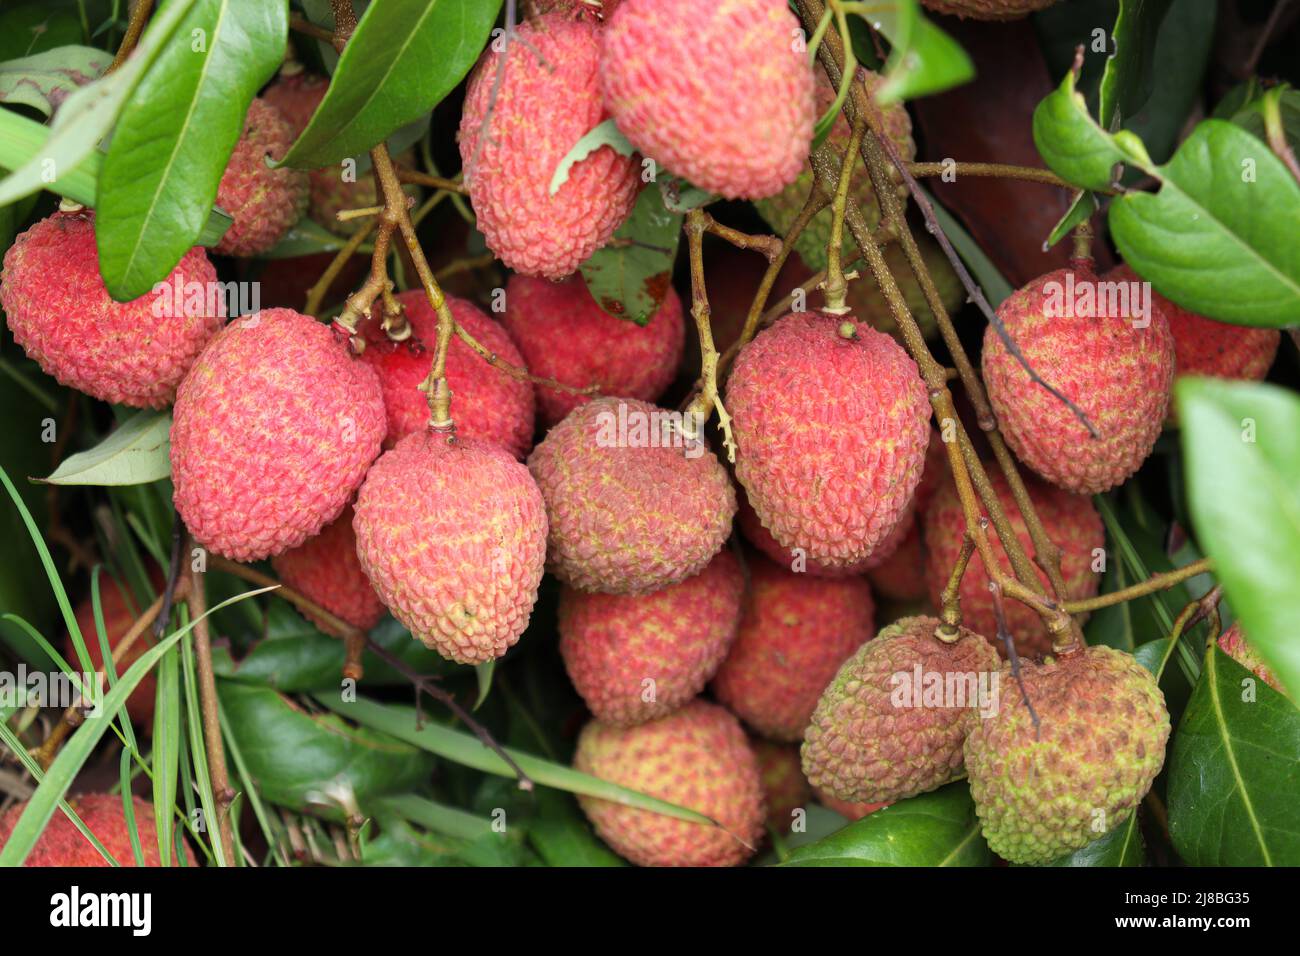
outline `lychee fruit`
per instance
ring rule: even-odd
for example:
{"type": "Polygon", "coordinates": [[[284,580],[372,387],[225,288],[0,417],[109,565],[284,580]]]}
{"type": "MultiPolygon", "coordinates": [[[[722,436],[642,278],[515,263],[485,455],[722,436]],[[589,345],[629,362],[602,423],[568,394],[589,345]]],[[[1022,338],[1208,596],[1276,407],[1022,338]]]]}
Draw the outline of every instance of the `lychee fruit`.
{"type": "Polygon", "coordinates": [[[542,497],[528,470],[501,446],[427,430],[410,434],[373,464],[357,497],[354,521],[360,565],[382,600],[419,641],[455,663],[478,664],[501,656],[517,641],[527,625],[543,572],[546,551],[547,521],[542,497]]]}
{"type": "Polygon", "coordinates": [[[721,550],[700,574],[655,592],[639,596],[590,593],[564,586],[559,599],[560,653],[573,684],[597,719],[616,726],[627,726],[664,716],[696,696],[716,671],[736,636],[746,582],[739,562],[728,549],[721,550]]]}
{"type": "Polygon", "coordinates": [[[620,855],[640,866],[735,866],[752,856],[761,838],[765,811],[757,761],[737,720],[723,708],[697,699],[667,716],[629,728],[619,728],[597,721],[589,722],[579,736],[574,765],[579,771],[700,813],[715,821],[715,825],[688,821],[602,799],[580,795],[579,803],[600,836],[620,855]]]}
{"type": "MultiPolygon", "coordinates": [[[[859,68],[855,81],[865,88],[876,121],[905,161],[914,160],[916,153],[910,118],[902,102],[881,108],[874,99],[884,80],[879,74],[859,68]]],[[[805,160],[796,179],[776,194],[755,203],[756,208],[776,233],[782,236],[789,232],[806,203],[814,185],[814,174],[810,164],[805,160]]],[[[794,248],[807,266],[815,272],[825,269],[832,222],[830,207],[816,214],[795,241],[794,248]]],[[[865,170],[858,169],[850,186],[850,193],[870,227],[875,228],[881,219],[881,209],[871,181],[865,170]]],[[[817,70],[815,79],[816,115],[821,116],[835,101],[837,93],[823,71],[817,70]]],[[[841,113],[836,119],[825,142],[842,156],[846,151],[852,134],[847,120],[841,113]]],[[[843,260],[846,265],[856,257],[856,245],[846,226],[843,237],[843,260]]],[[[900,198],[908,196],[899,174],[890,167],[895,180],[893,188],[900,198]]],[[[895,269],[893,274],[897,277],[906,274],[895,269]]],[[[850,289],[867,280],[858,280],[850,289]]]]}
{"type": "Polygon", "coordinates": [[[162,408],[173,401],[177,386],[200,351],[221,326],[225,311],[224,299],[216,293],[216,272],[202,248],[192,248],[153,292],[126,303],[112,300],[100,275],[92,212],[59,213],[41,220],[16,238],[4,257],[0,283],[0,304],[16,342],[50,375],[58,381],[101,400],[138,407],[162,408]]]}
{"type": "Polygon", "coordinates": [[[972,794],[989,848],[1011,863],[1047,863],[1084,846],[1113,829],[1135,810],[1163,765],[1170,724],[1164,698],[1153,675],[1130,655],[1105,646],[1093,646],[1041,664],[1031,664],[1022,669],[1023,694],[1007,668],[1002,673],[1000,701],[994,716],[973,720],[965,745],[965,762],[972,794]]]}
{"type": "Polygon", "coordinates": [[[387,428],[383,400],[373,369],[351,356],[346,337],[314,319],[289,309],[268,309],[231,323],[216,336],[195,362],[179,388],[173,415],[170,455],[176,509],[197,541],[212,551],[238,561],[258,560],[298,546],[340,515],[380,449],[387,428]]]}
{"type": "Polygon", "coordinates": [[[947,643],[935,636],[941,622],[931,617],[912,617],[893,622],[846,660],[822,695],[806,731],[802,752],[804,771],[813,787],[841,800],[872,803],[896,801],[934,789],[963,776],[962,744],[972,718],[987,701],[990,684],[995,692],[999,658],[986,639],[962,627],[955,642],[947,643]]]}
{"type": "MultiPolygon", "coordinates": [[[[1066,600],[1081,600],[1097,595],[1101,574],[1092,566],[1106,544],[1103,521],[1088,497],[1072,494],[1026,475],[1024,482],[1046,534],[1061,550],[1061,570],[1067,590],[1066,600]]],[[[966,523],[955,487],[948,483],[935,497],[922,521],[927,551],[927,581],[931,599],[937,608],[959,554],[966,523]]],[[[963,622],[972,629],[997,642],[997,620],[986,568],[978,551],[973,553],[958,591],[963,622]]],[[[1008,631],[1012,636],[1018,653],[1027,657],[1050,652],[1053,642],[1038,612],[1018,601],[1004,598],[1002,602],[1008,631]]],[[[1001,470],[992,468],[988,470],[991,485],[1027,555],[1035,554],[1027,526],[1001,470]]],[[[989,534],[990,545],[1004,574],[1012,575],[1010,561],[996,535],[989,534]]],[[[1035,565],[1035,570],[1045,587],[1049,581],[1044,572],[1035,565]]]]}
{"type": "Polygon", "coordinates": [[[480,229],[494,255],[516,272],[555,279],[567,276],[608,241],[631,212],[642,182],[633,160],[604,145],[570,167],[567,180],[553,196],[549,190],[555,170],[581,138],[607,118],[598,78],[599,45],[597,24],[557,11],[523,23],[502,54],[490,49],[471,74],[460,127],[459,144],[467,186],[480,229]],[[506,56],[505,72],[497,85],[498,63],[506,56]]]}
{"type": "Polygon", "coordinates": [[[1005,329],[1035,372],[1083,411],[1100,436],[1094,439],[1071,409],[1033,380],[990,325],[985,332],[982,365],[989,398],[1007,442],[1018,458],[1040,475],[1061,488],[1083,494],[1100,493],[1121,484],[1143,464],[1163,428],[1174,370],[1174,348],[1167,317],[1153,301],[1150,316],[1138,317],[1134,308],[1115,308],[1089,267],[1056,270],[1030,282],[1003,302],[997,310],[1005,329]]]}
{"type": "MultiPolygon", "coordinates": [[[[370,583],[358,559],[352,507],[348,506],[338,518],[304,543],[272,558],[272,567],[282,583],[292,588],[340,619],[363,631],[370,631],[385,614],[385,608],[370,583]]],[[[305,616],[324,631],[333,631],[332,627],[317,615],[304,612],[305,616]]]]}
{"type": "Polygon", "coordinates": [[[682,581],[701,572],[728,539],[737,501],[726,470],[700,439],[684,439],[681,415],[633,399],[603,398],[578,406],[546,435],[527,461],[545,500],[550,527],[547,564],[556,575],[577,589],[616,594],[644,594],[682,581]]]}
{"type": "Polygon", "coordinates": [[[1219,647],[1243,667],[1251,671],[1260,679],[1284,695],[1286,692],[1276,674],[1271,670],[1255,648],[1246,639],[1240,623],[1236,622],[1221,634],[1218,640],[1219,647]]]}
{"type": "Polygon", "coordinates": [[[921,475],[929,439],[930,404],[915,363],[892,338],[850,318],[792,312],[764,331],[739,352],[726,387],[726,407],[731,415],[737,451],[735,472],[761,522],[783,548],[801,548],[809,560],[830,567],[850,567],[873,556],[904,518],[921,475]]]}
{"type": "Polygon", "coordinates": [[[326,93],[329,85],[329,78],[306,71],[298,61],[289,61],[283,65],[275,79],[261,94],[260,99],[276,108],[287,122],[291,137],[296,140],[306,128],[326,93]]]}
{"type": "MultiPolygon", "coordinates": [[[[23,863],[24,867],[108,867],[112,865],[61,810],[56,809],[39,838],[23,863]]],[[[113,794],[88,794],[68,798],[68,804],[118,864],[123,867],[136,867],[137,863],[121,796],[113,794]]],[[[132,802],[135,828],[145,866],[161,867],[153,804],[133,795],[132,802]]],[[[0,847],[7,843],[28,803],[24,802],[13,805],[0,816],[0,847]]],[[[183,847],[186,864],[193,867],[195,861],[188,847],[183,847]]],[[[174,849],[169,859],[177,866],[177,855],[174,849]]]]}
{"type": "Polygon", "coordinates": [[[737,523],[745,539],[775,563],[797,573],[804,573],[817,577],[838,578],[862,574],[869,568],[882,563],[900,540],[906,527],[902,521],[891,534],[868,558],[843,566],[828,565],[809,559],[803,550],[783,547],[764,526],[745,496],[740,495],[737,517],[737,523]]]}
{"type": "MultiPolygon", "coordinates": [[[[678,294],[670,287],[659,307],[644,327],[608,314],[593,299],[582,278],[576,276],[558,283],[516,274],[508,280],[504,324],[514,338],[534,375],[552,379],[576,388],[595,386],[602,393],[650,401],[656,400],[673,379],[682,357],[685,330],[682,307],[678,294]]],[[[552,425],[591,396],[564,392],[538,385],[537,394],[545,424],[552,425]]]]}
{"type": "Polygon", "coordinates": [[[216,205],[232,216],[233,222],[214,249],[219,254],[242,257],[258,255],[271,249],[305,212],[308,200],[308,177],[304,171],[287,167],[271,167],[267,161],[281,159],[296,139],[288,123],[279,110],[261,98],[255,98],[246,113],[243,129],[218,186],[216,205]]]}
{"type": "Polygon", "coordinates": [[[786,833],[791,829],[795,813],[807,806],[812,791],[802,773],[798,748],[792,744],[778,743],[758,738],[750,738],[750,743],[757,760],[760,778],[764,791],[768,825],[779,833],[786,833]]]}
{"type": "MultiPolygon", "coordinates": [[[[854,314],[877,330],[885,332],[902,342],[902,335],[891,309],[881,289],[866,266],[859,266],[860,278],[849,283],[846,304],[854,314]]],[[[908,309],[925,338],[932,339],[938,335],[938,321],[911,269],[900,244],[892,243],[882,249],[886,262],[898,285],[908,309]]],[[[945,310],[951,315],[965,303],[967,291],[938,243],[923,234],[916,237],[921,255],[945,310]]]]}
{"type": "Polygon", "coordinates": [[[702,189],[730,199],[755,199],[773,195],[795,180],[808,157],[815,118],[813,74],[804,45],[798,42],[800,23],[783,0],[733,0],[725,5],[700,4],[691,0],[622,0],[601,34],[600,76],[606,105],[620,129],[635,148],[667,171],[702,189]]]}
{"type": "MultiPolygon", "coordinates": [[[[459,436],[497,443],[521,459],[531,447],[535,416],[533,384],[489,364],[455,335],[448,346],[445,374],[452,396],[452,411],[459,436]]],[[[367,346],[361,356],[377,373],[387,411],[388,427],[387,448],[411,433],[426,428],[431,417],[427,394],[419,389],[432,368],[437,337],[438,317],[422,289],[414,289],[397,295],[414,334],[404,342],[391,342],[375,322],[367,328],[367,346]]],[[[526,363],[507,330],[468,300],[445,296],[455,321],[481,344],[507,363],[521,369],[526,363]]]]}
{"type": "Polygon", "coordinates": [[[817,799],[822,805],[846,818],[851,821],[857,821],[891,804],[888,803],[852,802],[838,799],[826,793],[814,790],[817,799]]]}
{"type": "Polygon", "coordinates": [[[900,602],[912,602],[924,600],[927,596],[926,555],[919,524],[916,518],[912,518],[904,526],[907,532],[900,543],[884,561],[867,571],[867,577],[875,594],[884,599],[900,602]]]}
{"type": "MultiPolygon", "coordinates": [[[[129,589],[112,578],[100,576],[100,602],[105,634],[110,650],[110,656],[140,617],[143,610],[129,589]]],[[[156,678],[153,671],[147,671],[127,699],[126,710],[131,720],[151,731],[156,699],[156,678]]],[[[96,626],[92,599],[88,596],[76,606],[75,617],[92,667],[96,670],[103,669],[103,655],[96,626]]],[[[120,677],[144,653],[155,644],[151,629],[146,629],[114,665],[115,674],[120,677]]],[[[74,670],[80,670],[81,664],[69,633],[65,642],[65,658],[74,670]]],[[[161,574],[155,566],[150,576],[155,588],[160,590],[164,582],[161,574]]]]}
{"type": "MultiPolygon", "coordinates": [[[[1153,302],[1167,317],[1174,344],[1176,376],[1189,374],[1245,381],[1260,381],[1266,376],[1276,356],[1282,333],[1276,329],[1254,328],[1223,323],[1198,315],[1179,306],[1152,289],[1151,294],[1153,302]]],[[[1121,265],[1105,274],[1105,280],[1133,283],[1143,281],[1128,265],[1121,265]]]]}
{"type": "Polygon", "coordinates": [[[750,588],[736,640],[711,684],[716,698],[762,736],[779,741],[799,741],[822,692],[847,657],[874,636],[874,605],[867,580],[859,576],[831,580],[793,573],[761,558],[751,562],[750,588]]]}
{"type": "Polygon", "coordinates": [[[1054,4],[1057,0],[921,0],[925,7],[938,13],[979,20],[992,20],[999,21],[1020,19],[1036,11],[1044,9],[1054,4]]]}

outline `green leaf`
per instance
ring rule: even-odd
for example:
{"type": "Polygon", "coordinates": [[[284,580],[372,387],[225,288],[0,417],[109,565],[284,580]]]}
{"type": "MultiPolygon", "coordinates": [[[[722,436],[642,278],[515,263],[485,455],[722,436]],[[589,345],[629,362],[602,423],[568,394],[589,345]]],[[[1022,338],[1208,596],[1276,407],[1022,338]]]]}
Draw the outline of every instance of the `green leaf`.
{"type": "Polygon", "coordinates": [[[112,60],[112,56],[104,51],[84,46],[66,46],[23,58],[0,63],[0,102],[31,107],[49,117],[67,96],[99,76],[112,60]]]}
{"type": "Polygon", "coordinates": [[[543,788],[536,793],[537,815],[529,824],[528,839],[547,866],[555,867],[617,867],[628,865],[593,834],[590,826],[571,796],[543,788]]]}
{"type": "Polygon", "coordinates": [[[47,2],[37,2],[0,12],[0,62],[26,57],[58,47],[84,43],[88,41],[75,14],[68,10],[52,10],[47,2]]]}
{"type": "MultiPolygon", "coordinates": [[[[877,101],[883,106],[940,92],[968,82],[975,76],[974,65],[959,43],[932,22],[917,13],[913,25],[902,43],[897,43],[891,33],[891,19],[885,12],[872,13],[873,19],[878,18],[881,32],[890,40],[892,48],[885,66],[885,81],[877,93],[877,101]]],[[[915,0],[901,0],[894,8],[915,7],[915,0]]]]}
{"type": "Polygon", "coordinates": [[[287,3],[262,0],[197,0],[169,43],[142,78],[123,109],[104,161],[97,204],[96,234],[101,272],[110,295],[122,302],[136,299],[166,277],[194,244],[208,219],[226,165],[242,131],[245,114],[259,87],[269,79],[283,58],[288,26],[287,3]]]}
{"type": "Polygon", "coordinates": [[[1300,149],[1300,91],[1282,87],[1274,87],[1266,92],[1260,91],[1226,117],[1262,141],[1268,142],[1266,119],[1269,96],[1275,101],[1285,139],[1293,150],[1300,149]]]}
{"type": "Polygon", "coordinates": [[[783,865],[790,866],[982,866],[991,864],[992,856],[984,840],[967,785],[962,781],[881,809],[815,843],[795,848],[783,865]]]}
{"type": "Polygon", "coordinates": [[[1271,385],[1182,377],[1175,386],[1186,462],[1189,505],[1199,541],[1214,560],[1218,577],[1248,639],[1293,695],[1300,695],[1300,588],[1300,477],[1300,399],[1290,391],[1271,385]]]}
{"type": "Polygon", "coordinates": [[[1033,134],[1037,149],[1049,167],[1067,181],[1088,189],[1103,190],[1109,188],[1115,177],[1115,167],[1128,157],[1115,141],[1090,115],[1084,97],[1075,90],[1076,75],[1070,70],[1057,89],[1040,101],[1033,114],[1033,134]]]}
{"type": "Polygon", "coordinates": [[[144,32],[134,54],[115,72],[79,89],[64,101],[49,128],[49,135],[38,152],[0,181],[0,206],[41,189],[60,191],[57,185],[62,177],[75,171],[79,164],[94,152],[100,141],[112,127],[122,106],[142,76],[169,43],[177,27],[196,0],[171,0],[154,15],[144,32]]]}
{"type": "Polygon", "coordinates": [[[1107,60],[1099,89],[1098,117],[1102,129],[1111,129],[1122,124],[1144,104],[1151,93],[1154,82],[1152,68],[1158,30],[1169,8],[1171,0],[1121,0],[1119,11],[1112,34],[1115,45],[1114,55],[1107,60]]]}
{"type": "Polygon", "coordinates": [[[662,192],[655,187],[642,190],[630,217],[617,231],[612,242],[594,253],[581,267],[583,277],[594,300],[607,313],[617,318],[629,319],[642,327],[648,323],[671,286],[671,276],[681,231],[681,215],[667,210],[662,192]]]}
{"type": "Polygon", "coordinates": [[[179,656],[174,647],[160,659],[157,675],[152,752],[153,799],[157,837],[163,866],[170,865],[173,837],[173,808],[176,801],[181,737],[179,656]]]}
{"type": "Polygon", "coordinates": [[[483,49],[502,0],[391,0],[369,5],[339,60],[330,87],[311,121],[282,162],[292,167],[311,168],[331,165],[366,152],[402,126],[433,109],[463,79],[483,49]]]}
{"type": "Polygon", "coordinates": [[[1208,649],[1201,676],[1174,738],[1170,763],[1167,800],[1170,838],[1185,863],[1194,866],[1300,866],[1300,821],[1295,812],[1296,793],[1300,793],[1300,709],[1222,652],[1215,644],[1208,649]]]}
{"type": "Polygon", "coordinates": [[[1157,193],[1128,192],[1111,205],[1109,220],[1112,234],[1126,262],[1158,291],[1186,309],[1208,317],[1244,325],[1280,327],[1300,322],[1300,247],[1294,240],[1300,228],[1300,185],[1266,145],[1235,125],[1218,119],[1201,122],[1165,166],[1152,170],[1163,184],[1157,193]]]}
{"type": "Polygon", "coordinates": [[[549,193],[553,197],[568,180],[571,167],[602,147],[608,146],[623,156],[633,156],[635,149],[616,125],[613,119],[607,119],[590,130],[580,139],[562,159],[556,168],[549,186],[549,193]]]}
{"type": "Polygon", "coordinates": [[[1045,244],[1049,248],[1071,233],[1079,224],[1090,219],[1099,207],[1096,195],[1088,190],[1081,190],[1077,192],[1070,208],[1052,230],[1045,244]]]}
{"type": "Polygon", "coordinates": [[[1055,867],[1139,867],[1144,865],[1145,854],[1135,812],[1122,824],[1103,836],[1082,848],[1048,865],[1055,867]]]}
{"type": "Polygon", "coordinates": [[[169,443],[171,417],[169,412],[145,409],[137,412],[92,449],[69,456],[44,481],[48,483],[62,485],[107,485],[116,486],[148,483],[170,476],[169,443]]]}
{"type": "Polygon", "coordinates": [[[458,839],[473,840],[492,834],[492,820],[455,807],[444,805],[410,793],[377,799],[376,811],[393,813],[430,831],[458,839]]]}

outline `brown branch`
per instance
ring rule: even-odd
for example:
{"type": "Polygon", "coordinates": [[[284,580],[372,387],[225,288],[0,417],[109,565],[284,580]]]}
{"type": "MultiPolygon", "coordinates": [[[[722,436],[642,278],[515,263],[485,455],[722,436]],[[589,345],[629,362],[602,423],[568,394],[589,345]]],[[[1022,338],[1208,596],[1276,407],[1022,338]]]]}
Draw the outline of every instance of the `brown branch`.
{"type": "Polygon", "coordinates": [[[322,631],[330,636],[346,640],[364,636],[364,632],[334,614],[291,587],[253,568],[209,552],[208,561],[211,568],[231,574],[258,586],[275,588],[274,594],[292,604],[322,626],[322,631]]]}
{"type": "Polygon", "coordinates": [[[332,31],[320,27],[312,23],[302,16],[294,13],[289,22],[290,29],[326,43],[333,43],[334,35],[332,31]]]}
{"type": "Polygon", "coordinates": [[[439,190],[462,195],[468,195],[468,190],[463,183],[456,180],[432,175],[400,165],[394,163],[394,168],[399,182],[431,187],[439,190]]]}
{"type": "Polygon", "coordinates": [[[104,77],[116,71],[126,60],[135,48],[148,20],[153,8],[153,0],[137,0],[131,11],[127,29],[113,60],[105,70],[104,77]]]}
{"type": "Polygon", "coordinates": [[[780,238],[770,235],[757,235],[747,234],[718,222],[712,216],[702,209],[691,211],[698,214],[698,219],[704,232],[714,234],[737,248],[761,252],[771,263],[781,254],[782,242],[780,238]]]}
{"type": "Polygon", "coordinates": [[[1047,169],[995,163],[945,161],[941,162],[908,162],[905,167],[915,177],[922,178],[940,176],[950,173],[957,177],[998,178],[1045,184],[1072,190],[1077,188],[1047,169]]]}
{"type": "Polygon", "coordinates": [[[718,356],[711,332],[711,313],[706,290],[702,250],[702,238],[707,226],[705,213],[697,209],[687,213],[685,228],[688,240],[692,293],[692,314],[696,323],[701,353],[701,388],[699,396],[688,409],[690,437],[702,441],[702,427],[713,410],[717,411],[729,462],[734,462],[736,449],[731,427],[731,420],[719,395],[717,378],[718,356]]]}
{"type": "Polygon", "coordinates": [[[970,558],[975,549],[975,542],[972,534],[968,531],[963,533],[960,549],[947,583],[941,593],[941,633],[955,641],[958,634],[958,628],[961,623],[961,616],[959,600],[961,582],[966,572],[970,558]]]}
{"type": "Polygon", "coordinates": [[[1126,588],[1091,598],[1065,602],[1063,606],[1071,614],[1089,612],[1149,595],[1178,585],[1202,573],[1212,572],[1214,567],[1212,559],[1206,557],[1172,571],[1155,574],[1146,580],[1130,586],[1126,588]]]}

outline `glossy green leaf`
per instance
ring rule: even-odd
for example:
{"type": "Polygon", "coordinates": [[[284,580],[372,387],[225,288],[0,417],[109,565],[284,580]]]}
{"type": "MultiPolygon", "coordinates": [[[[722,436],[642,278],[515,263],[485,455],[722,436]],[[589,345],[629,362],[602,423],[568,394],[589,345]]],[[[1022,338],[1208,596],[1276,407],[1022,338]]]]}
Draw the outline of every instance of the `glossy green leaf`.
{"type": "Polygon", "coordinates": [[[1096,212],[1099,207],[1096,194],[1088,190],[1081,190],[1076,193],[1070,208],[1053,229],[1045,242],[1045,246],[1050,248],[1067,236],[1081,223],[1088,220],[1096,212]]]}
{"type": "Polygon", "coordinates": [[[99,76],[113,59],[111,54],[93,47],[67,46],[39,53],[35,55],[0,63],[0,102],[34,108],[48,117],[67,96],[99,76]]]}
{"type": "Polygon", "coordinates": [[[331,165],[365,152],[385,140],[394,131],[431,110],[464,78],[484,47],[502,0],[390,0],[368,6],[340,59],[327,92],[311,121],[282,162],[286,165],[309,168],[331,165]]]}
{"type": "Polygon", "coordinates": [[[657,188],[646,188],[641,191],[631,216],[615,233],[614,241],[594,253],[581,267],[582,275],[594,300],[607,313],[617,318],[629,319],[639,325],[647,324],[671,286],[671,276],[681,232],[681,215],[667,210],[662,192],[657,188]]]}
{"type": "Polygon", "coordinates": [[[1090,116],[1084,97],[1074,88],[1077,78],[1072,71],[1067,73],[1059,87],[1040,102],[1033,113],[1033,133],[1036,146],[1047,165],[1061,177],[1074,184],[1092,190],[1106,190],[1115,178],[1115,167],[1128,157],[1112,137],[1090,116]]]}
{"type": "Polygon", "coordinates": [[[616,125],[613,119],[607,119],[590,130],[573,146],[556,167],[549,186],[549,193],[553,197],[568,180],[572,166],[581,161],[602,147],[608,146],[622,156],[633,156],[635,149],[616,125]]]}
{"type": "Polygon", "coordinates": [[[1158,30],[1169,8],[1171,0],[1121,0],[1113,31],[1114,55],[1107,60],[1099,88],[1098,118],[1103,130],[1122,124],[1143,105],[1151,93],[1154,82],[1152,67],[1158,30]]]}
{"type": "Polygon", "coordinates": [[[877,94],[879,104],[887,105],[940,92],[968,82],[975,76],[974,65],[959,43],[928,19],[918,14],[904,45],[894,44],[882,16],[881,30],[893,45],[885,67],[885,80],[877,94]]]}
{"type": "Polygon", "coordinates": [[[92,449],[69,456],[44,481],[51,484],[68,485],[131,485],[151,482],[170,476],[169,443],[171,417],[169,412],[145,409],[137,412],[92,449]]]}
{"type": "Polygon", "coordinates": [[[626,866],[625,862],[608,848],[597,838],[572,797],[549,789],[541,789],[536,793],[537,815],[529,822],[528,839],[546,864],[555,867],[609,867],[626,866]]]}
{"type": "Polygon", "coordinates": [[[990,865],[992,856],[983,837],[966,782],[959,782],[879,810],[817,842],[793,849],[783,866],[932,866],[945,867],[990,865]]]}
{"type": "Polygon", "coordinates": [[[1300,866],[1300,817],[1296,812],[1296,796],[1300,791],[1300,709],[1212,644],[1206,655],[1201,678],[1174,737],[1170,760],[1167,804],[1170,836],[1183,862],[1193,866],[1300,866]]]}
{"type": "Polygon", "coordinates": [[[1300,398],[1290,391],[1268,384],[1238,383],[1184,376],[1175,384],[1187,471],[1189,505],[1199,540],[1215,562],[1217,574],[1249,640],[1291,692],[1300,696],[1300,587],[1300,416],[1300,398]]]}

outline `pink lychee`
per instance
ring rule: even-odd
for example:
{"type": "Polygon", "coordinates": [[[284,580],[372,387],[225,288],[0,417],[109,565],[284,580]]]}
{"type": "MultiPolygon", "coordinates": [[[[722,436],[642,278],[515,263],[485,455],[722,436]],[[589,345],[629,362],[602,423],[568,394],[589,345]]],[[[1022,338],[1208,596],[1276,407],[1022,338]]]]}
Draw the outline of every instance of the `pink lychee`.
{"type": "MultiPolygon", "coordinates": [[[[385,609],[359,562],[353,525],[353,509],[349,505],[336,520],[301,545],[272,558],[272,565],[280,580],[337,617],[364,631],[370,631],[384,615],[385,609]]],[[[324,630],[332,630],[327,622],[312,614],[304,612],[307,617],[324,630]]]]}
{"type": "Polygon", "coordinates": [[[308,199],[308,176],[300,169],[268,166],[268,160],[278,160],[286,154],[295,138],[287,120],[275,107],[261,98],[252,101],[245,117],[243,132],[231,156],[218,187],[216,205],[233,217],[233,222],[215,248],[216,253],[242,257],[258,255],[274,247],[305,211],[308,199]]]}

